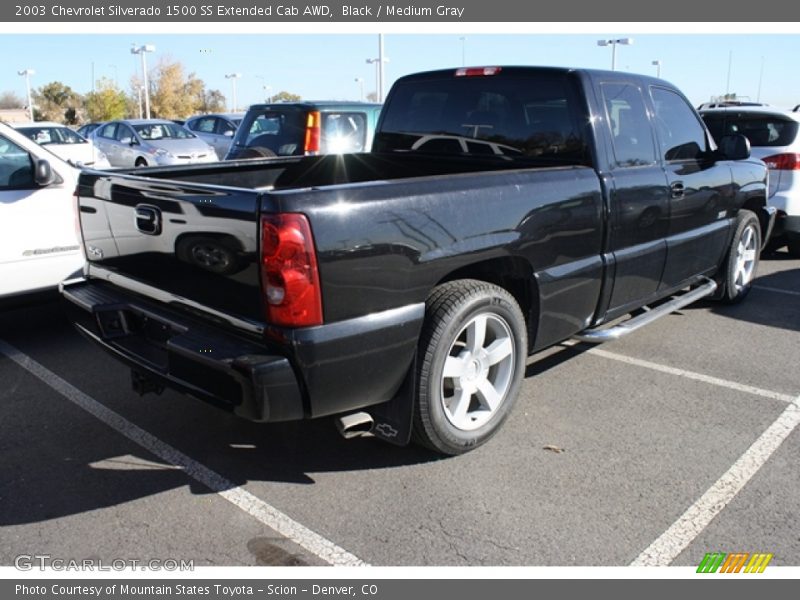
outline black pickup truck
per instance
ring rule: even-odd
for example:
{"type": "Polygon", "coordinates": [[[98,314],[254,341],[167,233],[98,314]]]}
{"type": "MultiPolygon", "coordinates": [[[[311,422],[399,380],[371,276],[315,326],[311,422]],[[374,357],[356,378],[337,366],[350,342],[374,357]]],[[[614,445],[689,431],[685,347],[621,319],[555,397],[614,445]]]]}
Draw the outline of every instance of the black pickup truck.
{"type": "Polygon", "coordinates": [[[81,174],[77,202],[87,262],[84,278],[61,286],[78,329],[131,367],[134,388],[143,393],[169,387],[216,404],[250,420],[270,422],[335,415],[346,436],[368,433],[402,445],[412,439],[444,454],[459,454],[490,439],[511,412],[530,354],[574,336],[590,343],[613,339],[704,296],[734,303],[748,292],[775,215],[766,207],[767,172],[763,162],[749,159],[749,145],[743,136],[724,137],[717,147],[685,96],[665,81],[626,73],[535,67],[479,67],[420,73],[397,80],[385,103],[371,153],[245,160],[224,163],[81,174]]]}

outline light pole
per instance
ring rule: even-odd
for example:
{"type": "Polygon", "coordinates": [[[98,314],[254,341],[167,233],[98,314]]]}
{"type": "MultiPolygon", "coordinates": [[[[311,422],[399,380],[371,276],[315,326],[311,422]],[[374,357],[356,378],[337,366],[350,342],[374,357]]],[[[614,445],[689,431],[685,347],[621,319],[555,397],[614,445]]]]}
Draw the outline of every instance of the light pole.
{"type": "Polygon", "coordinates": [[[262,85],[263,89],[265,101],[267,104],[272,103],[272,97],[271,90],[272,92],[272,87],[268,85],[262,85]]]}
{"type": "Polygon", "coordinates": [[[376,102],[383,102],[382,78],[381,71],[382,73],[382,68],[381,62],[385,63],[390,61],[388,58],[383,58],[382,62],[380,58],[375,58],[371,59],[366,59],[366,64],[375,64],[376,68],[376,102]]]}
{"type": "Polygon", "coordinates": [[[360,94],[360,101],[364,102],[364,79],[360,77],[356,77],[354,81],[359,84],[360,94]]]}
{"type": "Polygon", "coordinates": [[[149,88],[146,61],[146,53],[150,53],[155,52],[155,46],[148,44],[138,46],[134,43],[131,49],[131,54],[139,54],[141,58],[143,78],[145,109],[145,118],[150,119],[151,116],[150,107],[149,88]]]}
{"type": "Polygon", "coordinates": [[[465,66],[465,45],[466,37],[462,35],[459,39],[461,42],[461,57],[462,67],[465,66]]]}
{"type": "Polygon", "coordinates": [[[657,67],[657,77],[660,78],[661,76],[661,64],[662,64],[660,60],[653,60],[651,64],[657,67]]]}
{"type": "Polygon", "coordinates": [[[28,107],[29,111],[30,120],[34,122],[34,116],[32,100],[30,84],[30,76],[35,74],[35,70],[28,68],[23,70],[18,71],[18,75],[24,76],[26,80],[27,102],[28,107]]]}
{"type": "Polygon", "coordinates": [[[611,70],[614,71],[616,66],[616,46],[621,44],[622,45],[632,45],[634,40],[631,38],[621,38],[617,39],[608,39],[598,40],[597,43],[598,46],[612,46],[612,63],[611,70]]]}
{"type": "Polygon", "coordinates": [[[237,99],[236,94],[236,80],[242,77],[242,73],[232,73],[224,75],[226,79],[231,79],[232,83],[232,101],[231,112],[236,112],[237,99]]]}

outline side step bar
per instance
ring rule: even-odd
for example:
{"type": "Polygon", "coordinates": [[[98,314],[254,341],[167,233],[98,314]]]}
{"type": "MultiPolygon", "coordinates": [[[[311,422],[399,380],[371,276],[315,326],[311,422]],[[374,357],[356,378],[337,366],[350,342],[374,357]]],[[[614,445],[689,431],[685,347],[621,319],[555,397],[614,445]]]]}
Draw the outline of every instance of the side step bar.
{"type": "Polygon", "coordinates": [[[616,340],[666,315],[713,294],[717,289],[717,283],[712,280],[707,280],[702,285],[652,309],[648,309],[643,313],[612,327],[587,329],[572,337],[582,342],[593,343],[599,343],[616,340]]]}

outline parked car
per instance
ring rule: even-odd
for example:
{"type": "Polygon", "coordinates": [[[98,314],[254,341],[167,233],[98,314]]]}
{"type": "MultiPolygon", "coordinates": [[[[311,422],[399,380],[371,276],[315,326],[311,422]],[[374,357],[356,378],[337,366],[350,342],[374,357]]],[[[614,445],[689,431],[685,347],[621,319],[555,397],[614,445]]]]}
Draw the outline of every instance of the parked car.
{"type": "Polygon", "coordinates": [[[91,138],[106,155],[110,163],[115,167],[141,167],[155,165],[167,165],[216,162],[218,158],[214,148],[183,127],[169,120],[145,119],[111,121],[104,124],[93,132],[91,138]]]}
{"type": "Polygon", "coordinates": [[[92,132],[102,124],[102,122],[90,122],[92,123],[87,123],[83,125],[76,130],[78,134],[83,137],[88,139],[92,132]]]}
{"type": "Polygon", "coordinates": [[[779,209],[773,233],[771,246],[777,248],[786,245],[791,256],[800,257],[800,114],[766,106],[736,106],[700,110],[700,114],[714,137],[720,140],[724,135],[743,134],[748,138],[753,156],[764,161],[769,169],[769,204],[779,209]]]}
{"type": "Polygon", "coordinates": [[[272,156],[286,156],[351,153],[369,151],[381,108],[381,104],[353,102],[332,102],[304,102],[261,104],[250,106],[233,138],[226,160],[272,156]]]}
{"type": "Polygon", "coordinates": [[[59,282],[81,271],[84,261],[76,228],[75,203],[74,195],[80,170],[39,145],[4,123],[0,123],[0,298],[4,299],[22,294],[56,288],[59,282]]]}
{"type": "MultiPolygon", "coordinates": [[[[368,433],[400,445],[414,440],[442,454],[460,454],[487,442],[511,414],[529,355],[572,337],[593,343],[616,339],[701,298],[738,302],[748,294],[757,271],[762,238],[773,224],[775,211],[767,207],[767,168],[751,158],[744,135],[723,136],[717,146],[686,97],[665,81],[632,73],[559,68],[485,67],[443,70],[406,76],[396,81],[388,95],[370,153],[285,157],[109,173],[83,172],[77,192],[87,261],[86,278],[63,287],[74,324],[90,339],[133,368],[134,389],[141,393],[171,387],[252,420],[272,422],[335,415],[346,436],[368,433]],[[235,248],[235,268],[225,259],[210,262],[183,249],[179,240],[200,235],[235,248]]],[[[320,117],[305,114],[316,128],[305,137],[322,136],[320,117]]]]}
{"type": "Polygon", "coordinates": [[[96,147],[92,141],[88,140],[68,127],[57,123],[47,122],[30,122],[28,123],[15,123],[11,125],[21,133],[66,161],[70,161],[78,166],[83,166],[102,169],[112,167],[104,153],[96,147]]]}
{"type": "Polygon", "coordinates": [[[217,113],[215,114],[197,115],[187,119],[184,126],[214,147],[218,156],[225,157],[231,145],[235,133],[243,118],[246,113],[217,113]]]}

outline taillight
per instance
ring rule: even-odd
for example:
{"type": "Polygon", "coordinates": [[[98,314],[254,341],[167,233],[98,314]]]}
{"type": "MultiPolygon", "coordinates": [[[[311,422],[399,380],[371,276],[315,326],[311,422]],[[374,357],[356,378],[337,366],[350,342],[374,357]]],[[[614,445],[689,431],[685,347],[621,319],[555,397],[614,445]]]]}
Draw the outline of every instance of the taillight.
{"type": "Polygon", "coordinates": [[[321,293],[315,248],[310,226],[305,215],[294,213],[263,215],[261,222],[261,272],[267,322],[288,327],[304,327],[322,324],[322,310],[321,293]]]}
{"type": "Polygon", "coordinates": [[[800,154],[792,153],[785,153],[781,154],[773,155],[763,159],[769,169],[786,170],[800,170],[800,154]]]}
{"type": "Polygon", "coordinates": [[[457,77],[491,76],[498,73],[503,69],[500,67],[471,67],[469,68],[461,68],[456,70],[455,75],[457,77]]]}
{"type": "Polygon", "coordinates": [[[306,154],[318,154],[320,150],[321,122],[321,116],[319,111],[312,111],[308,113],[307,118],[305,140],[304,149],[306,154]]]}

